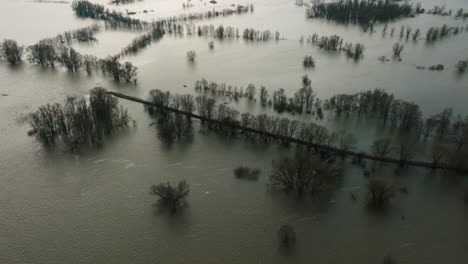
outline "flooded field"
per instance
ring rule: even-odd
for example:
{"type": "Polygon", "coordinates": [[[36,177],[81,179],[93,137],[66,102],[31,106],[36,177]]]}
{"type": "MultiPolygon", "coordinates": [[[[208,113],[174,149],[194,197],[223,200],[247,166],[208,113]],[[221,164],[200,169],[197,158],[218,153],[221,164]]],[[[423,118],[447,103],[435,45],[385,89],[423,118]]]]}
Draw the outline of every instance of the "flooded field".
{"type": "MultiPolygon", "coordinates": [[[[418,104],[424,116],[436,114],[446,107],[453,107],[455,113],[468,115],[468,74],[456,74],[455,63],[468,57],[468,31],[428,44],[424,41],[400,40],[398,34],[382,37],[383,24],[377,24],[373,35],[356,25],[340,25],[320,19],[305,19],[305,7],[296,6],[293,0],[258,0],[253,13],[195,21],[195,25],[220,25],[244,28],[268,29],[280,32],[282,40],[263,42],[251,42],[240,39],[214,39],[210,37],[166,35],[138,53],[123,57],[138,67],[137,83],[115,82],[99,73],[69,72],[61,68],[47,68],[31,64],[24,58],[20,65],[11,66],[0,60],[0,182],[0,263],[341,263],[379,263],[389,253],[401,263],[466,263],[468,259],[468,208],[462,199],[468,182],[464,175],[412,167],[395,174],[396,165],[377,164],[375,173],[391,181],[398,189],[406,186],[408,193],[398,193],[385,214],[367,211],[365,200],[367,180],[362,169],[345,159],[342,179],[336,191],[301,200],[292,195],[271,191],[268,185],[272,161],[292,154],[295,147],[249,140],[242,137],[228,138],[215,133],[194,120],[194,136],[168,144],[158,137],[156,129],[148,126],[156,120],[145,112],[142,105],[120,100],[137,124],[106,139],[101,146],[84,148],[76,152],[63,147],[48,149],[27,133],[31,128],[18,120],[45,103],[65,101],[66,96],[85,96],[95,86],[145,99],[151,89],[196,95],[192,84],[201,79],[245,87],[249,84],[264,85],[271,91],[282,87],[290,97],[302,84],[302,75],[308,74],[313,88],[319,98],[326,99],[336,94],[355,93],[381,87],[399,98],[418,104]],[[172,216],[154,206],[157,199],[149,194],[150,185],[167,181],[174,182],[186,179],[191,188],[187,207],[177,215],[172,216]],[[340,53],[328,52],[299,39],[315,33],[328,36],[336,34],[353,43],[362,42],[366,47],[363,59],[355,61],[340,53]],[[285,254],[278,245],[277,230],[282,224],[291,224],[297,233],[297,244],[291,254],[285,254]],[[245,181],[234,178],[232,170],[241,164],[262,169],[258,181],[245,181]],[[405,45],[401,61],[380,62],[378,57],[392,57],[392,47],[398,41],[405,45]],[[301,63],[305,55],[314,56],[316,67],[306,70],[301,63]],[[443,63],[444,71],[419,70],[416,65],[429,66],[443,63]],[[187,63],[187,50],[197,51],[196,63],[187,63]],[[210,50],[207,43],[213,39],[216,48],[210,50]]],[[[93,24],[95,20],[76,17],[69,2],[61,3],[7,0],[2,3],[0,40],[13,38],[23,45],[32,45],[41,39],[93,24]]],[[[117,6],[94,0],[111,9],[138,12],[132,17],[149,21],[189,12],[228,8],[233,4],[250,4],[250,2],[219,1],[216,5],[194,0],[195,7],[183,9],[183,1],[147,0],[117,6]]],[[[383,129],[376,120],[344,119],[328,113],[318,122],[333,131],[353,131],[358,141],[357,150],[369,151],[373,140],[393,132],[383,129]]],[[[117,53],[142,32],[117,29],[103,30],[96,35],[97,42],[71,44],[78,52],[103,58],[117,53]]],[[[420,29],[424,33],[430,26],[468,26],[468,21],[445,16],[423,14],[412,18],[399,19],[387,25],[398,32],[402,25],[420,29]]],[[[278,114],[271,109],[242,98],[239,102],[220,96],[218,102],[224,102],[242,112],[278,114]]],[[[421,3],[428,9],[443,3],[450,9],[468,8],[466,0],[426,0],[421,3]]],[[[279,115],[303,121],[315,121],[313,116],[283,113],[279,115]]]]}

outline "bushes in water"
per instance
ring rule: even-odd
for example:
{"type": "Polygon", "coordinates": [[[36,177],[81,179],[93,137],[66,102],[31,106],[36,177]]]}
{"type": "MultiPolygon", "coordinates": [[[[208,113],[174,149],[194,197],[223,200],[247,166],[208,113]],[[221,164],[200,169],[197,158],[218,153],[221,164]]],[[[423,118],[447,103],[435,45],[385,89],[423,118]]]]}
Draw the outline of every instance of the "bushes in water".
{"type": "Polygon", "coordinates": [[[42,40],[37,43],[27,48],[28,54],[28,60],[32,63],[40,64],[42,66],[49,66],[54,67],[58,56],[55,48],[52,41],[48,40],[42,40]]]}
{"type": "Polygon", "coordinates": [[[166,183],[161,183],[157,185],[152,185],[150,193],[154,196],[158,196],[158,201],[161,205],[166,206],[170,209],[172,213],[176,213],[177,210],[184,205],[188,196],[190,191],[189,186],[186,181],[180,181],[176,186],[172,186],[172,184],[168,182],[166,183]]]}
{"type": "Polygon", "coordinates": [[[337,35],[319,37],[315,32],[314,34],[307,37],[307,43],[309,43],[327,51],[341,51],[345,52],[348,57],[358,60],[362,58],[365,48],[364,44],[358,43],[354,44],[349,42],[344,42],[343,38],[337,35]]]}
{"type": "Polygon", "coordinates": [[[113,77],[114,81],[119,81],[123,79],[127,82],[133,81],[136,82],[137,71],[137,67],[130,63],[131,62],[126,62],[122,65],[119,61],[119,56],[110,56],[105,59],[99,60],[99,65],[103,73],[107,74],[113,77]]]}
{"type": "Polygon", "coordinates": [[[315,61],[312,56],[305,56],[303,60],[303,66],[307,68],[314,67],[315,67],[315,61]]]}
{"type": "Polygon", "coordinates": [[[251,168],[243,166],[239,166],[233,170],[233,172],[236,178],[243,179],[253,180],[257,180],[259,175],[261,171],[259,169],[255,168],[251,168]]]}
{"type": "Polygon", "coordinates": [[[285,158],[278,161],[273,161],[272,165],[273,169],[269,184],[275,189],[283,190],[288,192],[292,192],[300,196],[307,193],[315,194],[321,191],[326,187],[335,185],[340,174],[339,169],[334,168],[325,161],[320,159],[317,157],[311,157],[308,153],[298,150],[294,156],[290,158],[285,158]]]}
{"type": "Polygon", "coordinates": [[[456,68],[459,73],[461,73],[465,72],[468,67],[468,59],[466,60],[459,61],[456,65],[456,68]]]}
{"type": "Polygon", "coordinates": [[[70,71],[74,72],[78,71],[82,64],[82,55],[72,48],[64,47],[62,47],[57,57],[58,62],[65,67],[70,71]]]}
{"type": "Polygon", "coordinates": [[[289,249],[295,245],[296,241],[296,234],[292,226],[288,225],[282,225],[278,231],[278,236],[280,244],[283,248],[288,249],[289,249]]]}
{"type": "Polygon", "coordinates": [[[124,48],[120,54],[121,56],[130,54],[134,54],[138,52],[140,50],[151,44],[152,42],[160,40],[164,35],[165,34],[165,30],[163,24],[159,22],[158,22],[153,23],[152,28],[149,32],[142,35],[136,38],[128,45],[124,48]]]}
{"type": "Polygon", "coordinates": [[[59,139],[75,148],[90,143],[97,143],[101,141],[105,135],[109,135],[114,131],[118,129],[127,127],[130,120],[127,110],[119,106],[117,99],[107,94],[105,89],[98,87],[91,89],[89,101],[84,98],[69,97],[64,104],[49,104],[39,107],[39,109],[29,115],[28,120],[39,141],[48,146],[54,145],[59,139]]]}
{"type": "Polygon", "coordinates": [[[194,62],[197,56],[196,52],[194,50],[190,50],[188,51],[186,56],[188,61],[190,62],[194,62]]]}
{"type": "Polygon", "coordinates": [[[330,2],[323,2],[313,5],[307,10],[306,15],[309,18],[323,18],[341,23],[350,23],[364,25],[368,25],[377,22],[387,22],[397,18],[406,17],[411,17],[415,15],[416,11],[411,4],[405,2],[405,3],[400,4],[393,1],[383,1],[363,0],[359,1],[355,0],[340,0],[342,1],[330,2]]]}
{"type": "Polygon", "coordinates": [[[17,64],[21,62],[21,58],[24,50],[24,47],[18,44],[15,40],[7,39],[0,43],[0,57],[2,57],[8,61],[11,65],[17,64]]]}
{"type": "Polygon", "coordinates": [[[373,209],[385,209],[390,201],[395,195],[394,188],[387,183],[383,180],[375,177],[371,177],[368,182],[367,187],[367,201],[369,206],[373,209]]]}

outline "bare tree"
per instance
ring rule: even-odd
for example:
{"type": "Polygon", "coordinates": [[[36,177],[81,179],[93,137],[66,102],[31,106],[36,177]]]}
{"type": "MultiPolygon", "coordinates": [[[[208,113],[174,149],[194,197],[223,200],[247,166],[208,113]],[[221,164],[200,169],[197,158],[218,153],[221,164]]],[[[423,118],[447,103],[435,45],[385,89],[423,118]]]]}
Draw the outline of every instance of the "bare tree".
{"type": "Polygon", "coordinates": [[[448,151],[446,147],[441,144],[436,144],[432,147],[430,154],[432,162],[434,168],[438,166],[443,162],[446,157],[448,153],[448,151]]]}
{"type": "Polygon", "coordinates": [[[399,143],[397,148],[400,162],[400,166],[404,167],[406,163],[412,158],[413,158],[415,151],[414,146],[415,145],[408,141],[404,141],[399,143]]]}
{"type": "Polygon", "coordinates": [[[339,148],[344,151],[348,151],[352,150],[355,146],[357,142],[357,141],[356,137],[352,134],[345,131],[341,131],[339,134],[338,142],[339,144],[339,148]]]}
{"type": "Polygon", "coordinates": [[[195,51],[191,50],[190,49],[187,53],[187,60],[190,62],[194,62],[197,56],[195,51]]]}
{"type": "Polygon", "coordinates": [[[303,151],[298,150],[293,158],[287,158],[273,162],[273,171],[270,177],[270,185],[274,188],[294,192],[299,195],[301,195],[307,192],[314,194],[322,190],[327,185],[333,185],[336,181],[339,174],[339,170],[332,167],[324,161],[319,159],[316,157],[311,157],[303,151]]]}
{"type": "Polygon", "coordinates": [[[185,202],[185,200],[189,193],[189,185],[184,181],[180,181],[176,187],[172,186],[169,182],[151,186],[151,194],[158,197],[160,203],[164,205],[168,206],[172,213],[175,213],[185,202]]]}
{"type": "Polygon", "coordinates": [[[369,180],[367,187],[367,199],[368,203],[372,208],[377,209],[384,209],[388,203],[395,195],[393,187],[391,186],[383,180],[372,176],[369,180]]]}
{"type": "Polygon", "coordinates": [[[395,43],[392,50],[393,50],[393,56],[399,58],[400,58],[400,56],[404,48],[404,46],[403,45],[399,43],[395,43]]]}
{"type": "Polygon", "coordinates": [[[392,147],[391,140],[389,139],[378,139],[380,140],[375,140],[371,147],[373,154],[381,159],[385,158],[389,155],[390,155],[392,151],[392,147]]]}

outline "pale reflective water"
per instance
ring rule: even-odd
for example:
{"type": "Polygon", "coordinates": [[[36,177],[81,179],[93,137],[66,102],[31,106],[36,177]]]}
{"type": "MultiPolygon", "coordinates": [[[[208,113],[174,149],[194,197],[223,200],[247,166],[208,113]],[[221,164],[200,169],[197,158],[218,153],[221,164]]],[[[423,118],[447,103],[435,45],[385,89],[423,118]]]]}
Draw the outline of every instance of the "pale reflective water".
{"type": "MultiPolygon", "coordinates": [[[[249,142],[242,139],[229,139],[209,133],[196,125],[193,139],[168,145],[159,140],[154,129],[147,126],[153,121],[144,113],[141,105],[123,102],[139,125],[109,139],[103,147],[85,149],[75,154],[62,149],[48,151],[26,134],[29,127],[18,124],[17,118],[44,103],[62,101],[66,95],[82,95],[98,84],[114,90],[142,97],[152,88],[193,94],[192,83],[200,78],[244,86],[251,82],[266,85],[270,90],[282,87],[292,94],[300,85],[300,77],[307,72],[319,96],[325,98],[336,93],[361,91],[378,87],[394,92],[398,97],[419,103],[426,114],[437,112],[447,106],[453,106],[457,112],[467,114],[468,76],[455,76],[452,65],[468,55],[468,33],[451,37],[427,47],[423,41],[406,43],[402,62],[381,64],[376,58],[389,54],[398,37],[382,39],[379,26],[372,36],[352,26],[338,26],[318,20],[305,20],[303,8],[295,6],[293,0],[257,1],[254,14],[199,22],[209,24],[279,30],[288,40],[265,43],[247,43],[241,40],[215,41],[215,51],[208,51],[207,39],[195,37],[179,38],[167,36],[139,54],[128,58],[140,68],[138,85],[116,84],[98,75],[89,77],[82,73],[68,73],[60,69],[44,69],[24,63],[16,68],[0,62],[0,93],[9,95],[0,98],[0,263],[308,263],[378,263],[389,251],[402,263],[467,263],[468,210],[462,200],[466,178],[411,168],[396,177],[391,166],[385,166],[379,173],[401,186],[408,186],[409,194],[399,194],[386,215],[370,214],[363,204],[365,181],[361,169],[348,165],[339,189],[331,195],[298,201],[293,197],[269,192],[266,186],[272,160],[289,154],[293,148],[249,142]],[[171,217],[152,206],[155,201],[149,194],[149,185],[164,181],[175,181],[185,178],[191,186],[189,205],[179,216],[171,217]],[[365,59],[356,64],[340,54],[330,54],[298,42],[299,36],[315,33],[322,35],[339,34],[349,41],[365,43],[365,59]],[[286,256],[278,248],[276,230],[284,223],[292,224],[298,235],[298,243],[293,254],[286,256]],[[263,171],[259,182],[239,181],[233,176],[231,170],[240,164],[258,167],[263,171]],[[442,62],[448,68],[442,72],[419,71],[413,65],[430,65],[442,62]],[[316,69],[305,71],[301,66],[302,57],[310,53],[317,61],[316,69]],[[196,50],[199,58],[193,67],[186,63],[185,52],[190,49],[196,50]],[[358,202],[351,201],[350,192],[358,193],[358,202]]],[[[94,23],[74,17],[69,4],[51,4],[9,0],[2,3],[0,22],[0,39],[13,38],[24,44],[32,44],[39,39],[94,23]]],[[[99,43],[91,45],[73,45],[82,52],[103,57],[117,52],[135,37],[135,32],[106,31],[97,35],[99,43]]],[[[345,128],[356,132],[362,149],[367,149],[371,141],[385,132],[372,122],[338,122],[332,117],[322,122],[333,129],[345,128]]],[[[155,9],[154,13],[136,15],[147,20],[182,13],[182,1],[145,1],[119,6],[121,10],[155,9]]],[[[433,25],[460,23],[447,17],[422,16],[389,24],[390,28],[408,24],[423,30],[433,25]]],[[[241,111],[264,112],[257,105],[241,102],[237,105],[241,111]]],[[[465,1],[454,0],[446,3],[451,8],[468,7],[465,1]]],[[[309,116],[294,116],[302,120],[311,120],[309,116]]],[[[203,10],[203,5],[190,10],[203,10]]]]}

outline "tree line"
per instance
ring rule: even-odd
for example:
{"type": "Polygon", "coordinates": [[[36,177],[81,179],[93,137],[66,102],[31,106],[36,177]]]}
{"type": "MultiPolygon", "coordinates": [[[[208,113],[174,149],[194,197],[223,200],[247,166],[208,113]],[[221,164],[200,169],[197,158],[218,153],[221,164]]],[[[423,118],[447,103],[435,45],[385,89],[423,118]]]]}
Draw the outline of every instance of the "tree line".
{"type": "Polygon", "coordinates": [[[74,148],[87,144],[96,144],[102,142],[105,136],[112,134],[116,130],[127,127],[130,121],[127,110],[120,106],[116,98],[106,93],[105,89],[98,87],[91,90],[89,100],[83,97],[67,97],[65,103],[61,104],[57,103],[44,105],[34,112],[28,115],[27,120],[32,128],[30,134],[34,134],[39,141],[47,146],[52,146],[60,141],[74,148]]]}
{"type": "MultiPolygon", "coordinates": [[[[185,28],[187,35],[191,35],[195,34],[201,37],[207,37],[205,36],[221,39],[243,38],[243,39],[251,41],[261,41],[276,40],[280,40],[280,34],[278,31],[274,32],[270,30],[261,30],[250,28],[246,28],[241,31],[237,28],[229,26],[226,27],[222,25],[216,27],[213,25],[202,25],[196,26],[192,24],[186,24],[185,28]]],[[[184,34],[184,27],[180,25],[175,25],[175,27],[168,30],[168,34],[174,32],[180,34],[184,34]]]]}
{"type": "MultiPolygon", "coordinates": [[[[436,114],[424,119],[419,106],[412,102],[407,102],[396,98],[391,94],[381,89],[374,90],[349,95],[345,94],[336,95],[325,101],[324,107],[328,110],[333,110],[337,114],[341,116],[348,117],[352,113],[358,116],[364,115],[377,117],[381,121],[383,125],[398,129],[407,132],[415,138],[426,142],[429,138],[433,138],[435,143],[430,151],[430,158],[435,166],[443,161],[449,161],[453,167],[466,168],[464,157],[468,151],[467,147],[468,143],[468,116],[464,117],[455,114],[452,108],[447,108],[436,114]]],[[[378,141],[375,149],[379,149],[380,156],[388,156],[390,149],[389,141],[378,141]]],[[[408,149],[402,150],[405,146],[398,146],[400,158],[408,155],[408,149]]]]}
{"type": "Polygon", "coordinates": [[[348,23],[364,25],[373,24],[377,22],[387,22],[398,18],[407,17],[413,17],[415,14],[424,12],[420,5],[414,6],[407,2],[401,3],[401,4],[394,1],[372,0],[339,0],[341,1],[327,2],[321,2],[313,5],[307,9],[306,16],[308,18],[323,18],[340,23],[348,23]]]}
{"type": "Polygon", "coordinates": [[[307,75],[302,76],[302,87],[295,92],[292,97],[288,97],[284,89],[280,88],[272,93],[264,86],[261,86],[259,90],[254,84],[248,84],[245,88],[229,85],[223,83],[209,82],[205,79],[197,80],[194,85],[194,91],[214,96],[225,96],[237,101],[241,98],[246,98],[251,101],[256,100],[256,96],[262,105],[271,107],[278,112],[303,113],[303,112],[317,114],[317,118],[323,119],[322,101],[316,97],[316,93],[311,86],[311,81],[307,75]]]}
{"type": "Polygon", "coordinates": [[[209,129],[228,135],[234,135],[238,133],[236,126],[240,126],[254,130],[263,132],[265,135],[245,132],[245,137],[262,139],[266,141],[277,140],[282,143],[287,144],[289,138],[294,138],[306,142],[311,145],[318,144],[322,144],[331,147],[338,147],[342,149],[349,150],[355,147],[356,141],[355,136],[345,131],[338,132],[329,132],[327,128],[313,123],[300,122],[296,120],[291,121],[287,118],[281,118],[264,114],[254,115],[250,113],[244,113],[240,114],[238,110],[222,104],[217,105],[215,99],[209,97],[205,95],[195,96],[188,94],[184,95],[172,94],[169,92],[163,92],[159,90],[152,90],[149,95],[148,101],[155,105],[144,106],[150,114],[159,114],[162,118],[171,117],[168,113],[167,108],[175,109],[176,114],[181,111],[190,115],[196,114],[202,117],[202,121],[206,124],[209,129]],[[266,134],[278,136],[277,138],[268,136],[266,134]],[[217,121],[214,123],[209,120],[217,121]]]}
{"type": "MultiPolygon", "coordinates": [[[[344,42],[343,38],[337,35],[325,36],[320,37],[315,33],[307,37],[306,42],[310,44],[318,47],[327,51],[341,51],[345,52],[348,57],[357,60],[361,59],[365,50],[365,46],[363,44],[359,43],[354,44],[350,42],[344,42]]],[[[304,38],[305,37],[301,36],[300,41],[302,43],[304,38]]]]}
{"type": "Polygon", "coordinates": [[[148,23],[137,19],[134,19],[124,15],[123,13],[115,11],[116,10],[110,11],[109,9],[105,9],[103,5],[98,4],[94,4],[86,0],[73,0],[72,7],[75,13],[79,17],[97,19],[105,21],[107,26],[114,28],[119,28],[121,27],[133,29],[145,29],[148,25],[148,23]]]}

